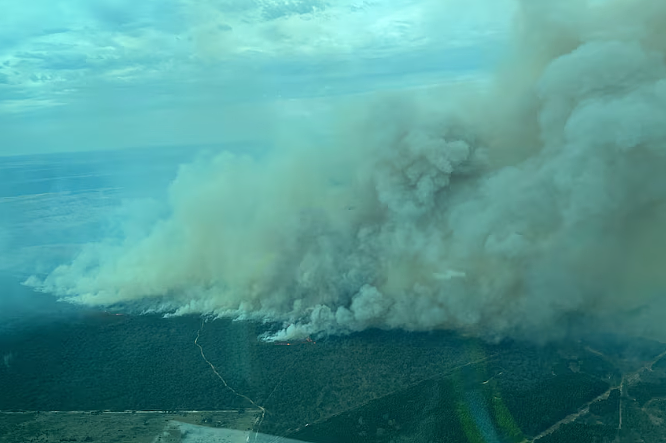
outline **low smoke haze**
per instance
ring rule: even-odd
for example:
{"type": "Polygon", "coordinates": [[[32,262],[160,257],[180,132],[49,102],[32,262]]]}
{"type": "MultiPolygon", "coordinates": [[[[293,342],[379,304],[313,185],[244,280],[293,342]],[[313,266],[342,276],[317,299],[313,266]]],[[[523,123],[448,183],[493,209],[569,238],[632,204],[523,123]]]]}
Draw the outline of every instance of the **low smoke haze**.
{"type": "Polygon", "coordinates": [[[71,302],[91,306],[120,306],[132,311],[155,311],[174,316],[192,313],[283,322],[284,328],[271,339],[301,337],[321,333],[342,334],[374,327],[413,330],[453,329],[490,338],[527,337],[542,340],[589,328],[611,328],[635,334],[666,338],[663,324],[665,283],[666,161],[666,41],[662,26],[666,19],[666,3],[651,0],[583,1],[519,1],[504,56],[490,78],[465,79],[427,88],[349,95],[307,103],[320,105],[299,118],[279,121],[280,106],[266,105],[257,121],[247,120],[243,131],[259,131],[273,146],[261,154],[203,154],[198,161],[182,165],[168,189],[168,214],[157,219],[143,216],[140,209],[126,217],[126,237],[88,243],[73,261],[59,266],[46,277],[32,276],[26,283],[71,302]]]}

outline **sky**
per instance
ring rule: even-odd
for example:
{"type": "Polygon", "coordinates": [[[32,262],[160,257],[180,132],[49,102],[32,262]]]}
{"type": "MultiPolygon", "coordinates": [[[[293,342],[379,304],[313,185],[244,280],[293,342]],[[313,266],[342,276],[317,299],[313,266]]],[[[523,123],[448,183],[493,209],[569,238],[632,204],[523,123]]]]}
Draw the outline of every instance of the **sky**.
{"type": "Polygon", "coordinates": [[[512,8],[510,1],[479,0],[331,0],[35,0],[30,2],[0,0],[0,155],[10,155],[170,145],[221,143],[251,137],[257,127],[286,116],[299,118],[321,104],[320,98],[435,82],[447,77],[472,75],[487,63],[506,29],[512,8]]]}

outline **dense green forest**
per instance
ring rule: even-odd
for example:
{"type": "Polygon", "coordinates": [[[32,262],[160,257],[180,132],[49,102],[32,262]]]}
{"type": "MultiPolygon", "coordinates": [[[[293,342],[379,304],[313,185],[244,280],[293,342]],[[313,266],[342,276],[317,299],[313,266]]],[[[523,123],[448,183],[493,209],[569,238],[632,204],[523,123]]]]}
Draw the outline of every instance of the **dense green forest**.
{"type": "Polygon", "coordinates": [[[657,435],[660,410],[666,406],[657,398],[666,395],[666,363],[655,361],[652,369],[621,392],[618,386],[626,373],[639,371],[666,346],[644,341],[632,346],[608,340],[553,343],[542,346],[511,341],[492,344],[446,332],[418,333],[373,330],[342,337],[322,337],[315,343],[268,344],[256,338],[273,325],[217,320],[204,323],[197,317],[162,318],[155,316],[130,316],[91,312],[35,327],[16,328],[0,336],[0,352],[5,357],[0,368],[0,410],[241,410],[259,405],[267,410],[260,431],[315,442],[379,441],[520,442],[544,433],[539,442],[612,441],[618,434],[618,405],[623,401],[625,422],[657,435]],[[194,345],[197,334],[206,358],[238,395],[224,385],[194,345]],[[582,410],[576,421],[551,429],[555,423],[582,410]],[[640,410],[648,405],[650,416],[640,410]]]}

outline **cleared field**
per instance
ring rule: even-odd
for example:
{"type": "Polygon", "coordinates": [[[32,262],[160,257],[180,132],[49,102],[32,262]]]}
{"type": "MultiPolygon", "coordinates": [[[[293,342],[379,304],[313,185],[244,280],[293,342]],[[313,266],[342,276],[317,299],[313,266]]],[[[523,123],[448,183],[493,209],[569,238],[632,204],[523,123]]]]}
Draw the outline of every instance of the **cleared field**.
{"type": "MultiPolygon", "coordinates": [[[[0,442],[5,443],[40,442],[44,443],[77,442],[178,443],[185,442],[210,441],[245,442],[250,435],[250,430],[260,413],[260,410],[225,410],[223,411],[181,411],[177,412],[157,411],[128,411],[124,412],[94,411],[0,412],[0,442]]],[[[264,441],[267,437],[258,437],[257,441],[264,441]]],[[[254,442],[254,432],[251,437],[254,442]]]]}

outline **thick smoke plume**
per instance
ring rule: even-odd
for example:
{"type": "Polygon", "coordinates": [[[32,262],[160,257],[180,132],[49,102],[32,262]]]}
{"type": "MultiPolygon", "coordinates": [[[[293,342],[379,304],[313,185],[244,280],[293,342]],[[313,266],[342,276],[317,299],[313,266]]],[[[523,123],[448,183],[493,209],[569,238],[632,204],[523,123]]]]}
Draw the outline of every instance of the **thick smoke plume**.
{"type": "Polygon", "coordinates": [[[130,236],[124,243],[91,245],[72,263],[58,268],[43,281],[31,283],[73,301],[89,305],[133,304],[175,314],[200,313],[283,321],[286,327],[274,337],[294,337],[323,332],[343,333],[371,327],[425,330],[444,328],[495,337],[513,336],[552,337],[582,325],[609,326],[640,334],[666,335],[661,317],[666,313],[666,104],[666,2],[658,0],[572,1],[532,0],[519,4],[512,44],[490,87],[418,95],[375,96],[370,102],[341,106],[334,123],[340,136],[308,144],[291,136],[280,140],[279,147],[259,159],[228,154],[182,167],[170,190],[171,216],[156,223],[144,236],[130,236]]]}

